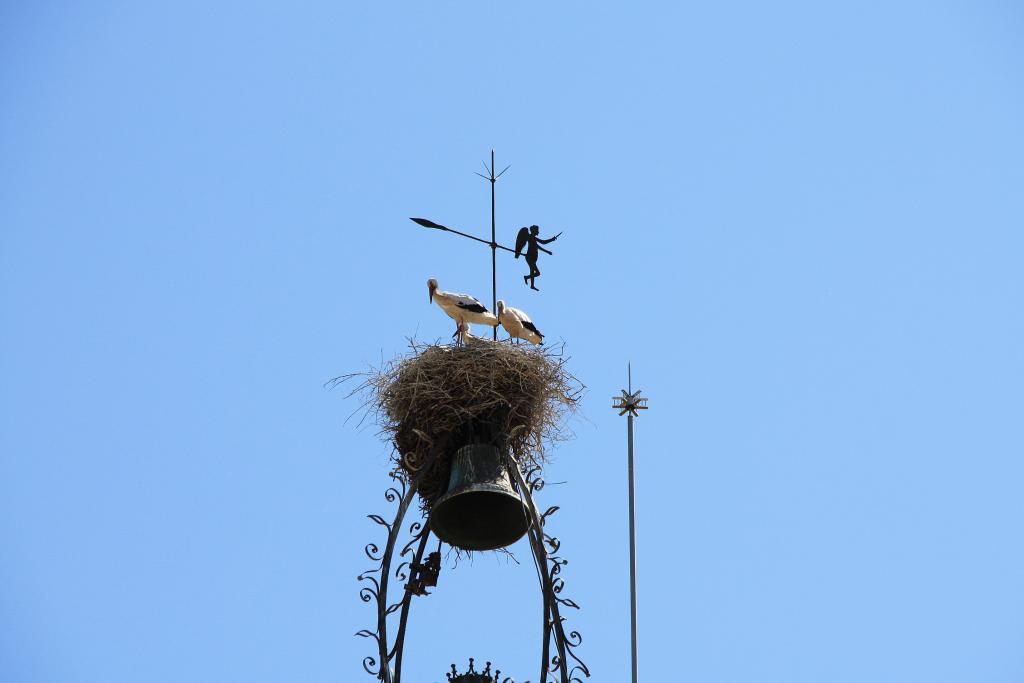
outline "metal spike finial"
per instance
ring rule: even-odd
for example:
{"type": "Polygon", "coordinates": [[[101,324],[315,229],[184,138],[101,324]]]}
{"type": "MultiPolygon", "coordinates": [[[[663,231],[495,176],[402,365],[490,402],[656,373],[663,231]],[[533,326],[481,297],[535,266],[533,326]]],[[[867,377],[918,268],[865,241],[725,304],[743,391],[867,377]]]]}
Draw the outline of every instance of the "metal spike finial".
{"type": "Polygon", "coordinates": [[[622,416],[628,413],[631,418],[640,416],[638,411],[648,409],[647,403],[648,399],[640,396],[641,390],[633,391],[631,381],[631,363],[627,364],[628,380],[627,389],[621,391],[621,396],[612,396],[613,404],[613,409],[620,410],[619,415],[622,416]]]}

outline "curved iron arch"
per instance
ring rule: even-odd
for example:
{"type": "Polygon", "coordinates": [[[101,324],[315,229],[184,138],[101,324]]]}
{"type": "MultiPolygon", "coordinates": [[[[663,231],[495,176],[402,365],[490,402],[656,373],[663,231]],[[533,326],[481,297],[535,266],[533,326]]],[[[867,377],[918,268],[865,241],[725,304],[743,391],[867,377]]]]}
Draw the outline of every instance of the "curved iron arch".
{"type": "MultiPolygon", "coordinates": [[[[393,522],[389,523],[379,515],[372,514],[367,517],[388,530],[387,540],[383,552],[373,541],[364,546],[364,554],[378,565],[362,573],[356,579],[366,584],[359,589],[362,602],[375,602],[377,610],[377,631],[360,630],[355,635],[373,639],[377,646],[377,655],[363,658],[364,671],[385,683],[400,683],[407,623],[413,595],[411,580],[414,565],[419,565],[431,534],[428,520],[414,521],[409,528],[410,538],[398,553],[400,558],[410,557],[395,568],[393,578],[406,583],[402,600],[388,604],[388,589],[392,572],[391,568],[399,534],[410,504],[428,467],[422,467],[409,484],[396,471],[390,474],[397,484],[385,490],[385,500],[398,505],[393,522]],[[400,610],[399,623],[394,642],[389,647],[387,618],[400,610]]],[[[544,487],[539,468],[534,467],[522,472],[514,456],[507,454],[506,466],[517,488],[530,522],[527,536],[537,569],[543,600],[543,617],[541,662],[539,683],[549,683],[551,674],[557,674],[557,683],[582,683],[580,676],[590,678],[590,670],[574,651],[582,642],[582,636],[575,629],[566,634],[560,607],[579,609],[579,604],[561,595],[565,583],[560,571],[567,561],[559,555],[560,541],[544,531],[546,520],[560,508],[553,506],[540,515],[533,499],[533,493],[544,487]],[[553,641],[557,653],[549,653],[553,641]]]]}

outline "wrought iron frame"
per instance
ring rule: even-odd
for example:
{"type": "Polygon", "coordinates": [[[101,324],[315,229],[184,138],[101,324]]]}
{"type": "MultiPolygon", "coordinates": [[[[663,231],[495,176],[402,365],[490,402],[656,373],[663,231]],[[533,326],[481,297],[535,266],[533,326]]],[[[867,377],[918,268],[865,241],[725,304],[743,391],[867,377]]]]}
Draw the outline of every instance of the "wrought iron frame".
{"type": "MultiPolygon", "coordinates": [[[[377,646],[377,654],[363,658],[363,670],[385,683],[400,683],[406,626],[417,577],[415,567],[421,566],[423,554],[430,536],[429,520],[414,521],[409,527],[410,538],[399,552],[398,558],[406,558],[394,569],[393,578],[406,583],[401,601],[388,604],[388,590],[395,550],[406,513],[430,464],[425,462],[409,484],[396,471],[390,475],[396,483],[385,491],[385,500],[398,504],[394,521],[389,524],[381,515],[371,514],[368,518],[387,529],[387,541],[382,552],[376,543],[370,542],[363,548],[367,557],[378,565],[358,575],[357,580],[366,584],[359,589],[360,600],[367,603],[375,602],[377,610],[377,631],[359,630],[355,635],[373,639],[377,646]],[[399,623],[393,645],[388,640],[388,617],[400,610],[399,623]]],[[[543,635],[539,683],[583,683],[582,677],[590,678],[590,670],[574,651],[582,642],[582,637],[576,629],[566,633],[560,606],[579,610],[579,604],[561,595],[565,584],[560,572],[568,561],[558,554],[562,543],[544,530],[547,519],[558,510],[558,506],[549,507],[543,514],[538,513],[532,494],[545,486],[538,467],[530,467],[524,474],[514,456],[508,454],[506,464],[510,475],[517,488],[530,522],[527,533],[543,596],[543,635]],[[556,654],[551,655],[552,640],[556,654]]]]}

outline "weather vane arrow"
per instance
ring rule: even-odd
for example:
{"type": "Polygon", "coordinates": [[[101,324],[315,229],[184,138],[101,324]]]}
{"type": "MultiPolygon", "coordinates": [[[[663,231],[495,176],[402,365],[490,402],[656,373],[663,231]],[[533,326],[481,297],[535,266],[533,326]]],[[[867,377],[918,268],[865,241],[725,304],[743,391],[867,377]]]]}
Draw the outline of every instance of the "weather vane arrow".
{"type": "MultiPolygon", "coordinates": [[[[409,218],[414,222],[426,228],[436,229],[452,233],[469,238],[488,245],[493,245],[490,241],[447,227],[423,218],[409,218]]],[[[494,243],[494,247],[510,252],[515,254],[515,250],[500,244],[494,243]]]]}

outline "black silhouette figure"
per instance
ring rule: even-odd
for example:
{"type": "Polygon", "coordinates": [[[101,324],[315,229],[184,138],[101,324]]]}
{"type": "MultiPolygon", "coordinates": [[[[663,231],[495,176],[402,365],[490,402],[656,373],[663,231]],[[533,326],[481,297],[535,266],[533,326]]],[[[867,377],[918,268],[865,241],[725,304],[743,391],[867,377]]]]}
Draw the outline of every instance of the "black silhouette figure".
{"type": "Polygon", "coordinates": [[[542,274],[537,266],[538,252],[542,251],[549,255],[554,253],[539,245],[555,241],[562,234],[561,232],[549,239],[539,239],[539,226],[533,225],[528,228],[523,226],[518,233],[516,241],[515,257],[517,258],[522,254],[530,268],[530,273],[524,276],[524,283],[529,283],[532,290],[540,291],[535,285],[535,279],[542,274]]]}

